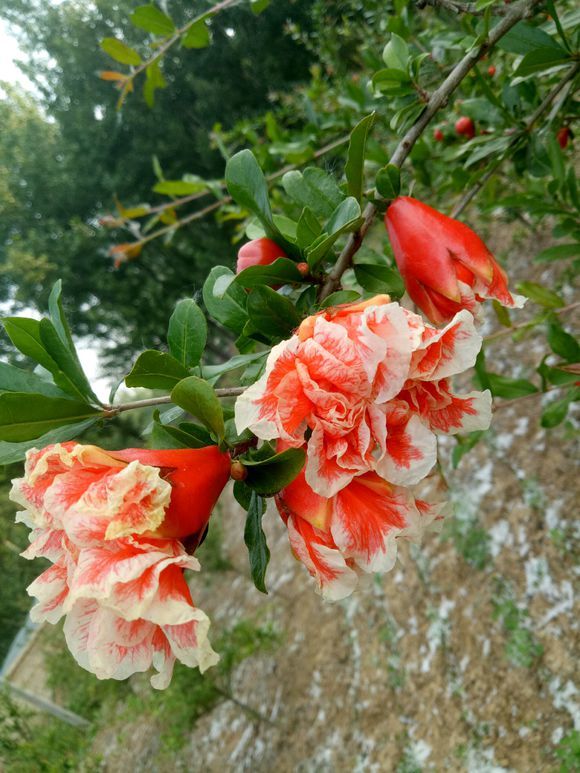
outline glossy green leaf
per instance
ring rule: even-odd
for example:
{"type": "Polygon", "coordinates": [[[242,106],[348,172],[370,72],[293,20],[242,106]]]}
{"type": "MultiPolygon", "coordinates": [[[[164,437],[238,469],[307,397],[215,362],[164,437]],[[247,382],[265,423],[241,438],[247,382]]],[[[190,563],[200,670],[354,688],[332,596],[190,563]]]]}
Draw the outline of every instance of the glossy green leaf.
{"type": "Polygon", "coordinates": [[[203,299],[209,315],[222,324],[237,333],[241,333],[248,319],[246,308],[247,295],[244,289],[233,282],[235,276],[231,270],[222,266],[215,266],[211,271],[203,286],[203,299]],[[218,292],[219,282],[228,277],[231,281],[225,293],[218,292]]]}
{"type": "Polygon", "coordinates": [[[130,18],[133,25],[141,29],[154,35],[166,37],[172,35],[175,31],[175,26],[171,18],[154,5],[144,5],[136,8],[131,15],[130,18]]]}
{"type": "MultiPolygon", "coordinates": [[[[41,341],[47,352],[56,364],[68,383],[66,390],[72,394],[98,402],[96,397],[86,377],[74,348],[71,350],[67,344],[63,342],[52,322],[46,318],[39,321],[39,332],[41,341]]],[[[54,371],[53,376],[57,384],[63,388],[63,379],[59,378],[60,374],[54,371]]]]}
{"type": "Polygon", "coordinates": [[[487,375],[488,381],[488,385],[494,397],[499,397],[507,399],[513,399],[538,392],[537,386],[525,379],[515,379],[488,372],[487,375]]]}
{"type": "Polygon", "coordinates": [[[266,266],[261,265],[251,266],[240,272],[236,277],[235,282],[243,287],[251,288],[261,285],[282,285],[290,283],[298,283],[303,281],[303,277],[298,270],[295,262],[287,258],[277,258],[274,262],[266,266]]]}
{"type": "Polygon", "coordinates": [[[244,540],[248,550],[251,575],[256,588],[263,593],[267,594],[265,583],[265,576],[270,557],[270,553],[262,526],[262,518],[265,512],[266,508],[263,498],[253,491],[250,499],[244,533],[244,540]]]}
{"type": "Polygon", "coordinates": [[[256,15],[258,15],[264,11],[271,4],[271,0],[250,0],[250,5],[252,12],[256,15]]]}
{"type": "Polygon", "coordinates": [[[577,243],[563,244],[547,248],[543,250],[535,256],[534,261],[537,262],[546,262],[565,259],[580,256],[580,242],[577,243]]]}
{"type": "Polygon", "coordinates": [[[354,266],[355,274],[357,282],[366,290],[373,293],[385,293],[394,298],[401,298],[405,291],[404,283],[401,276],[398,271],[392,268],[375,264],[367,263],[359,263],[354,266]]]}
{"type": "Polygon", "coordinates": [[[309,208],[316,216],[327,220],[346,197],[339,188],[335,180],[321,169],[314,167],[308,167],[303,172],[295,170],[286,173],[282,178],[282,184],[288,196],[300,206],[309,208]]]}
{"type": "Polygon", "coordinates": [[[0,392],[28,392],[40,394],[51,397],[60,397],[65,398],[68,396],[61,389],[51,382],[44,379],[35,373],[18,368],[0,361],[0,392]]]}
{"type": "Polygon", "coordinates": [[[302,469],[304,465],[306,456],[304,450],[291,448],[262,460],[242,459],[248,473],[245,482],[247,486],[261,495],[266,496],[274,495],[291,483],[302,469]]]}
{"type": "Polygon", "coordinates": [[[0,465],[7,465],[24,460],[27,451],[34,447],[39,448],[43,448],[49,445],[59,443],[64,443],[77,437],[90,428],[96,423],[97,419],[92,418],[79,422],[56,428],[39,437],[34,438],[30,440],[19,442],[10,442],[0,441],[0,465]]]}
{"type": "Polygon", "coordinates": [[[293,331],[300,323],[300,318],[293,303],[287,298],[277,293],[269,287],[259,286],[252,290],[248,296],[247,307],[249,317],[255,328],[272,340],[280,340],[290,337],[293,331]]]}
{"type": "Polygon", "coordinates": [[[140,354],[131,371],[125,378],[125,384],[129,387],[142,387],[151,389],[172,390],[176,384],[189,375],[188,370],[177,360],[169,354],[155,350],[148,350],[140,354]]]}
{"type": "Polygon", "coordinates": [[[296,239],[298,247],[303,250],[311,245],[320,235],[322,231],[322,227],[315,215],[307,206],[302,211],[297,224],[296,235],[296,239]]]}
{"type": "Polygon", "coordinates": [[[207,324],[205,316],[197,304],[191,299],[185,299],[178,302],[169,322],[167,339],[171,355],[186,368],[190,368],[198,364],[204,351],[207,339],[207,324]]]}
{"type": "Polygon", "coordinates": [[[38,438],[53,430],[68,424],[76,424],[89,419],[95,419],[101,414],[99,410],[79,401],[47,396],[40,394],[5,392],[0,395],[0,440],[10,442],[21,442],[38,438]]]}
{"type": "Polygon", "coordinates": [[[533,282],[522,282],[517,285],[517,290],[535,303],[546,308],[558,308],[565,305],[564,300],[555,292],[543,286],[533,282]]]}
{"type": "Polygon", "coordinates": [[[151,62],[146,68],[145,72],[146,76],[143,91],[145,102],[151,109],[154,105],[155,91],[166,87],[167,83],[161,70],[160,61],[158,59],[151,62]]]}
{"type": "Polygon", "coordinates": [[[345,172],[347,183],[348,193],[358,201],[361,202],[364,186],[364,164],[367,139],[371,131],[375,121],[376,114],[374,112],[369,115],[365,116],[354,128],[351,133],[347,154],[347,159],[345,167],[345,172]]]}
{"type": "Polygon", "coordinates": [[[392,33],[389,41],[385,46],[383,50],[382,57],[384,62],[387,67],[392,69],[406,71],[408,66],[409,56],[409,51],[407,43],[399,35],[392,33]]]}
{"type": "Polygon", "coordinates": [[[117,62],[128,65],[136,66],[142,63],[141,56],[133,49],[123,42],[115,38],[109,37],[101,41],[100,45],[102,50],[117,62]]]}
{"type": "Polygon", "coordinates": [[[505,51],[516,54],[524,55],[538,49],[552,48],[556,50],[562,50],[560,45],[542,29],[525,21],[519,22],[499,40],[497,46],[505,51]]]}
{"type": "Polygon", "coordinates": [[[207,26],[205,19],[200,19],[190,27],[182,39],[182,47],[189,49],[199,49],[207,47],[211,41],[211,37],[209,29],[207,26]]]}
{"type": "Polygon", "coordinates": [[[182,380],[174,388],[171,394],[171,400],[197,419],[213,433],[221,443],[225,431],[223,410],[213,387],[206,381],[195,376],[191,376],[182,380]]]}
{"type": "Polygon", "coordinates": [[[388,164],[377,172],[375,183],[376,189],[380,196],[386,200],[391,201],[398,197],[400,190],[400,171],[398,167],[393,164],[388,164]]]}
{"type": "Polygon", "coordinates": [[[542,427],[549,429],[554,427],[562,423],[568,414],[569,406],[571,401],[569,395],[561,399],[551,402],[543,408],[540,422],[542,427]]]}
{"type": "Polygon", "coordinates": [[[201,192],[207,188],[207,185],[203,182],[190,182],[182,180],[166,180],[158,182],[153,188],[153,191],[162,194],[172,196],[186,196],[201,192]]]}
{"type": "Polygon", "coordinates": [[[547,337],[549,345],[553,352],[561,357],[568,362],[573,363],[580,363],[580,344],[575,337],[564,330],[558,320],[553,320],[548,323],[547,337]]]}
{"type": "Polygon", "coordinates": [[[563,65],[570,61],[570,56],[566,50],[559,46],[558,48],[550,47],[536,49],[525,54],[522,60],[514,73],[514,77],[526,77],[532,74],[546,70],[556,66],[563,65]]]}
{"type": "Polygon", "coordinates": [[[322,309],[343,304],[355,302],[361,298],[360,293],[350,290],[341,290],[343,291],[338,291],[331,294],[320,304],[320,308],[322,309]]]}
{"type": "Polygon", "coordinates": [[[273,239],[279,243],[280,233],[274,222],[268,196],[268,185],[263,173],[255,157],[251,151],[246,149],[239,152],[229,159],[226,165],[225,178],[228,191],[232,197],[238,204],[251,212],[260,220],[268,237],[273,239]]]}

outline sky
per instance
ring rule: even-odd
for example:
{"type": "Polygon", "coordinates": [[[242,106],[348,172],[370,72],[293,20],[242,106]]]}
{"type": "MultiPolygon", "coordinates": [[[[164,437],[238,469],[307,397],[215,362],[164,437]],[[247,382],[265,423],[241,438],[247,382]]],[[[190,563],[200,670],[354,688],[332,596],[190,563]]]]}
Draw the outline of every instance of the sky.
{"type": "MultiPolygon", "coordinates": [[[[22,74],[13,60],[23,59],[23,54],[20,50],[16,39],[4,21],[0,19],[0,80],[18,84],[23,88],[31,91],[31,85],[27,78],[22,74]]],[[[110,386],[110,380],[99,377],[98,358],[98,349],[90,342],[85,339],[76,339],[77,346],[80,359],[89,379],[98,396],[103,400],[107,399],[110,386]]],[[[30,310],[29,316],[39,316],[30,310]]]]}

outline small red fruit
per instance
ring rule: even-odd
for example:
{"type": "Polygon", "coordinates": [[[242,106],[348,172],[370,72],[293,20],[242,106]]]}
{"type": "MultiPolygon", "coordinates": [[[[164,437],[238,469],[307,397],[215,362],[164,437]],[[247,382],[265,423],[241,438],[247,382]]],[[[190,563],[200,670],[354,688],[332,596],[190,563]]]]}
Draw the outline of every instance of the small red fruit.
{"type": "Polygon", "coordinates": [[[442,142],[444,139],[444,135],[441,129],[440,128],[436,128],[433,134],[434,140],[438,142],[442,142]]]}
{"type": "Polygon", "coordinates": [[[249,267],[260,265],[265,266],[271,264],[278,258],[283,257],[287,257],[286,253],[273,241],[267,238],[259,238],[251,241],[243,245],[239,250],[237,263],[236,274],[249,267]]]}
{"type": "Polygon", "coordinates": [[[559,129],[556,136],[558,142],[561,148],[565,149],[567,146],[571,136],[571,132],[569,126],[564,126],[559,129]]]}
{"type": "Polygon", "coordinates": [[[230,473],[231,478],[236,481],[243,481],[247,476],[247,469],[240,460],[233,460],[231,464],[230,473]]]}
{"type": "Polygon", "coordinates": [[[458,135],[464,135],[470,139],[472,139],[475,135],[475,126],[473,120],[469,117],[465,116],[461,116],[455,123],[455,130],[458,135]]]}
{"type": "Polygon", "coordinates": [[[488,69],[488,74],[491,78],[492,77],[496,74],[496,68],[494,65],[490,65],[488,69]]]}
{"type": "Polygon", "coordinates": [[[310,269],[307,262],[299,262],[296,266],[297,269],[300,274],[304,277],[308,276],[310,269]]]}

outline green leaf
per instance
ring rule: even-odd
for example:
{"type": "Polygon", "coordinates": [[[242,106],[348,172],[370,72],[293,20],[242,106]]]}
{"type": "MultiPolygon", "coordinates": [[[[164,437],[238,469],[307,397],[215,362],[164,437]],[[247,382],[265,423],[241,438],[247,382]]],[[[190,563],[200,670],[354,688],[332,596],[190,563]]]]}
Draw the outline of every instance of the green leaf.
{"type": "Polygon", "coordinates": [[[172,196],[185,196],[201,192],[207,189],[207,185],[203,182],[191,182],[180,180],[166,180],[158,182],[153,188],[153,191],[162,194],[172,196]]]}
{"type": "Polygon", "coordinates": [[[213,387],[206,381],[195,376],[191,376],[182,380],[174,388],[171,394],[171,400],[196,418],[216,436],[219,442],[223,441],[225,431],[223,410],[213,387]]]}
{"type": "Polygon", "coordinates": [[[20,442],[34,439],[64,425],[82,422],[88,419],[94,419],[103,414],[99,410],[79,401],[28,393],[6,392],[0,395],[0,440],[11,442],[20,442]]]}
{"type": "Polygon", "coordinates": [[[159,420],[159,413],[157,410],[150,437],[150,443],[153,448],[200,448],[215,444],[209,433],[202,427],[198,425],[190,423],[182,423],[177,427],[164,424],[159,420]]]}
{"type": "Polygon", "coordinates": [[[300,206],[307,207],[318,217],[325,219],[329,218],[346,196],[341,192],[333,178],[317,167],[308,167],[302,172],[295,170],[286,173],[282,178],[282,184],[288,196],[300,206]]]}
{"type": "Polygon", "coordinates": [[[207,324],[205,316],[197,304],[191,299],[185,299],[178,302],[170,319],[168,329],[168,342],[170,353],[186,368],[190,368],[198,364],[204,351],[207,339],[207,324]]]}
{"type": "Polygon", "coordinates": [[[148,107],[152,108],[154,105],[154,96],[156,90],[166,88],[167,84],[160,67],[160,60],[159,59],[152,61],[145,69],[146,77],[143,89],[144,98],[148,107]]]}
{"type": "Polygon", "coordinates": [[[545,428],[552,428],[562,423],[567,415],[569,407],[571,401],[569,396],[566,396],[565,398],[551,402],[543,409],[540,422],[541,426],[545,428]]]}
{"type": "Polygon", "coordinates": [[[148,350],[140,354],[131,371],[125,378],[125,384],[129,387],[142,387],[151,389],[172,390],[176,384],[189,375],[188,370],[177,360],[167,353],[155,350],[148,350]]]}
{"type": "Polygon", "coordinates": [[[247,295],[243,288],[237,284],[233,283],[235,276],[231,270],[222,266],[215,266],[211,271],[203,286],[203,299],[209,315],[222,324],[237,333],[241,333],[248,319],[246,308],[247,295]],[[223,294],[217,292],[216,285],[226,277],[231,278],[231,283],[223,294]]]}
{"type": "Polygon", "coordinates": [[[248,296],[247,309],[250,320],[257,330],[268,336],[271,340],[281,340],[289,337],[294,329],[299,325],[301,320],[292,302],[286,297],[280,295],[269,287],[259,286],[252,290],[248,296]]]}
{"type": "Polygon", "coordinates": [[[537,49],[548,48],[552,48],[556,50],[563,50],[557,42],[544,31],[538,27],[527,22],[521,21],[510,30],[498,41],[497,46],[505,51],[516,54],[524,55],[537,49]]]}
{"type": "Polygon", "coordinates": [[[117,62],[128,65],[136,66],[142,63],[141,56],[133,49],[118,39],[109,37],[101,41],[100,45],[101,49],[117,62]]]}
{"type": "Polygon", "coordinates": [[[394,298],[401,298],[405,291],[404,283],[398,271],[387,266],[368,263],[359,263],[354,266],[354,269],[357,282],[366,290],[373,293],[386,293],[390,295],[394,298]]]}
{"type": "Polygon", "coordinates": [[[44,379],[32,372],[15,367],[6,363],[0,362],[0,392],[28,392],[40,394],[51,397],[58,397],[67,398],[66,394],[51,382],[44,379]]]}
{"type": "Polygon", "coordinates": [[[298,247],[303,250],[311,245],[321,234],[322,228],[313,212],[306,206],[302,211],[297,224],[296,235],[296,239],[298,247]]]}
{"type": "Polygon", "coordinates": [[[475,431],[464,437],[456,436],[457,444],[453,449],[452,454],[452,464],[454,469],[456,469],[464,455],[470,451],[480,440],[484,435],[486,431],[475,431]]]}
{"type": "Polygon", "coordinates": [[[332,213],[325,227],[324,233],[305,251],[310,270],[315,270],[319,263],[328,253],[333,245],[342,234],[357,230],[363,222],[359,202],[353,197],[348,197],[341,202],[332,213]]]}
{"type": "Polygon", "coordinates": [[[397,69],[387,68],[378,71],[373,75],[372,84],[374,91],[383,94],[394,97],[401,97],[407,95],[416,93],[412,85],[412,82],[408,73],[397,69]]]}
{"type": "Polygon", "coordinates": [[[535,303],[547,308],[557,308],[565,306],[565,301],[555,292],[536,283],[535,282],[522,282],[517,285],[517,290],[535,303]]]}
{"type": "Polygon", "coordinates": [[[131,15],[130,18],[133,25],[141,29],[154,35],[166,37],[172,35],[175,31],[175,26],[171,18],[154,5],[144,5],[136,8],[131,15]]]}
{"type": "Polygon", "coordinates": [[[514,73],[514,77],[526,77],[537,72],[543,71],[559,65],[563,65],[571,61],[570,56],[566,50],[559,46],[557,48],[551,47],[536,49],[524,55],[522,60],[514,73]]]}
{"type": "Polygon", "coordinates": [[[352,303],[362,298],[358,292],[350,290],[341,290],[343,291],[338,291],[331,294],[319,305],[321,309],[348,303],[352,303]]]}
{"type": "Polygon", "coordinates": [[[219,365],[210,366],[204,365],[203,372],[205,378],[214,382],[223,374],[249,365],[249,364],[258,362],[265,359],[269,353],[268,351],[262,351],[248,354],[236,355],[226,362],[219,365]]]}
{"type": "Polygon", "coordinates": [[[211,38],[209,29],[207,26],[205,19],[200,19],[191,26],[183,37],[181,43],[184,48],[189,49],[199,49],[207,47],[209,45],[211,38]]]}
{"type": "Polygon", "coordinates": [[[383,60],[388,68],[405,71],[407,70],[409,55],[408,44],[398,35],[392,32],[391,38],[384,48],[382,55],[383,60]]]}
{"type": "Polygon", "coordinates": [[[255,15],[259,15],[261,13],[270,6],[271,0],[250,0],[250,6],[252,11],[255,15]]]}
{"type": "Polygon", "coordinates": [[[488,385],[494,397],[499,397],[507,399],[513,399],[538,392],[537,386],[525,379],[515,379],[487,372],[488,385]]]}
{"type": "Polygon", "coordinates": [[[58,334],[64,345],[68,347],[70,351],[76,355],[76,352],[70,329],[63,310],[61,298],[62,288],[62,283],[60,279],[54,284],[49,296],[48,305],[50,318],[58,334]]]}
{"type": "Polygon", "coordinates": [[[0,465],[7,465],[24,460],[27,451],[34,447],[43,448],[48,445],[65,442],[77,437],[96,423],[96,419],[91,418],[81,422],[66,425],[53,430],[37,438],[31,440],[19,442],[8,442],[0,441],[0,465]]]}
{"type": "Polygon", "coordinates": [[[580,255],[580,243],[576,243],[557,245],[543,250],[534,257],[534,262],[545,262],[570,258],[580,255]]]}
{"type": "Polygon", "coordinates": [[[60,371],[64,375],[65,379],[60,378],[60,374],[56,372],[52,374],[57,384],[63,389],[65,381],[69,383],[65,390],[76,396],[98,402],[97,398],[92,389],[85,375],[75,350],[69,349],[68,345],[61,340],[55,327],[49,319],[42,319],[39,323],[39,330],[40,338],[47,352],[57,365],[60,371]]]}
{"type": "Polygon", "coordinates": [[[38,363],[44,368],[52,373],[59,370],[57,364],[47,352],[40,335],[40,321],[32,318],[16,317],[9,317],[2,320],[7,334],[14,345],[21,353],[38,363]]]}
{"type": "Polygon", "coordinates": [[[278,242],[281,235],[274,222],[268,196],[268,188],[266,179],[253,153],[249,150],[245,149],[232,156],[226,164],[225,178],[228,191],[234,200],[241,206],[249,210],[260,220],[268,237],[278,242]]]}
{"type": "Polygon", "coordinates": [[[389,201],[394,200],[400,194],[400,171],[398,167],[393,164],[388,164],[377,172],[375,183],[376,189],[380,196],[389,201]]]}
{"type": "Polygon", "coordinates": [[[282,285],[290,283],[298,283],[303,281],[303,277],[298,270],[295,262],[287,258],[281,258],[276,259],[273,263],[265,266],[261,265],[251,266],[240,272],[235,278],[235,282],[243,287],[251,288],[261,285],[282,285]]]}
{"type": "Polygon", "coordinates": [[[267,595],[265,583],[265,576],[270,557],[270,553],[262,526],[262,518],[266,508],[263,498],[252,491],[244,532],[244,540],[248,550],[251,575],[256,588],[267,595]]]}
{"type": "Polygon", "coordinates": [[[580,362],[580,345],[576,339],[570,334],[565,331],[557,320],[553,320],[548,323],[548,331],[547,336],[549,345],[553,352],[557,354],[568,362],[573,363],[580,362]]]}
{"type": "Polygon", "coordinates": [[[556,386],[565,386],[578,381],[578,374],[573,372],[568,371],[561,368],[548,366],[544,359],[544,360],[537,369],[542,379],[543,389],[545,390],[548,383],[556,386]]]}
{"type": "Polygon", "coordinates": [[[291,448],[262,460],[241,459],[248,472],[245,482],[247,486],[260,495],[267,496],[274,495],[291,483],[303,468],[306,457],[304,450],[291,448]]]}
{"type": "Polygon", "coordinates": [[[345,167],[345,173],[347,180],[347,187],[349,195],[361,202],[364,186],[364,163],[367,139],[375,121],[376,114],[374,112],[362,119],[354,128],[351,133],[347,154],[347,159],[345,167]]]}

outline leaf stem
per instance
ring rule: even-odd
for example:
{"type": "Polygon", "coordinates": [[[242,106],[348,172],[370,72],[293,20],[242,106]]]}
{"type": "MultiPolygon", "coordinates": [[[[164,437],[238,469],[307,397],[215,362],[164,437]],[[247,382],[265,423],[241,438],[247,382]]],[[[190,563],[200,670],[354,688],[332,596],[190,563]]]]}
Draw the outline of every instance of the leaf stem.
{"type": "MultiPolygon", "coordinates": [[[[131,410],[150,407],[160,405],[169,404],[172,402],[170,394],[136,401],[128,402],[117,405],[108,405],[104,406],[104,414],[105,418],[111,418],[121,413],[131,410]]],[[[238,396],[245,391],[245,387],[227,387],[215,389],[216,396],[220,398],[225,398],[238,396]]]]}
{"type": "MultiPolygon", "coordinates": [[[[537,324],[538,320],[531,320],[497,331],[483,338],[484,344],[494,340],[510,335],[518,330],[537,324]]],[[[550,312],[558,315],[566,313],[580,307],[580,300],[566,306],[549,310],[550,312]]]]}

